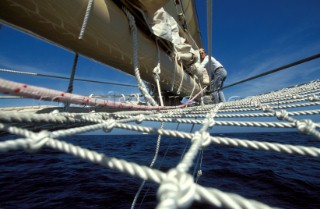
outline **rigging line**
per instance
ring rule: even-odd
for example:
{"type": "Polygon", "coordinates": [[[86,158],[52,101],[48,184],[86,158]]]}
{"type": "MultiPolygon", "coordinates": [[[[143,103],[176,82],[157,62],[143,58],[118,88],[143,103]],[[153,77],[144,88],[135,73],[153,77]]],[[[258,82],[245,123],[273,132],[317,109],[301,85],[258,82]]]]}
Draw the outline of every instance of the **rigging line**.
{"type": "Polygon", "coordinates": [[[68,87],[67,91],[68,93],[72,93],[73,91],[73,86],[75,75],[77,65],[78,61],[78,57],[79,57],[78,53],[75,53],[75,55],[72,69],[71,73],[68,87]]]}
{"type": "MultiPolygon", "coordinates": [[[[60,79],[69,80],[70,78],[71,77],[67,77],[55,75],[44,74],[38,73],[28,72],[13,70],[11,70],[0,68],[0,72],[4,72],[20,74],[35,76],[43,77],[56,78],[60,79]]],[[[78,81],[87,82],[98,83],[102,84],[115,85],[123,86],[134,87],[138,87],[138,86],[130,84],[120,83],[111,82],[99,81],[86,79],[74,78],[74,80],[78,81]]]]}
{"type": "Polygon", "coordinates": [[[194,179],[196,179],[195,176],[196,172],[199,166],[199,171],[200,169],[199,164],[201,156],[201,154],[202,148],[201,151],[197,154],[196,161],[194,164],[194,168],[193,173],[192,175],[194,179]]]}
{"type": "Polygon", "coordinates": [[[165,106],[164,105],[161,92],[160,79],[160,75],[159,75],[161,72],[160,61],[161,57],[160,56],[160,52],[159,48],[158,39],[156,39],[157,52],[158,56],[157,57],[158,61],[157,65],[154,69],[153,72],[155,81],[156,81],[157,88],[159,97],[160,103],[161,106],[165,106]]]}
{"type": "Polygon", "coordinates": [[[208,55],[209,65],[208,72],[211,72],[212,64],[212,58],[211,60],[212,52],[212,0],[207,0],[207,26],[208,32],[207,30],[208,46],[208,55]]]}
{"type": "Polygon", "coordinates": [[[174,87],[176,85],[174,85],[176,81],[176,74],[178,62],[178,56],[177,58],[178,55],[176,51],[176,50],[175,48],[174,61],[175,59],[174,68],[173,80],[172,83],[171,90],[173,93],[174,87]]]}
{"type": "Polygon", "coordinates": [[[200,177],[200,175],[201,177],[203,173],[202,172],[202,165],[203,159],[204,149],[201,149],[201,155],[199,169],[197,175],[197,179],[196,177],[195,183],[197,183],[200,177]]]}
{"type": "Polygon", "coordinates": [[[231,86],[235,86],[235,85],[243,83],[251,80],[265,76],[269,74],[277,72],[294,66],[310,61],[315,59],[320,58],[320,54],[315,54],[315,55],[305,58],[289,64],[283,66],[278,68],[273,69],[263,73],[248,78],[231,84],[225,86],[220,89],[219,90],[231,87],[231,86]]]}
{"type": "MultiPolygon", "coordinates": [[[[183,152],[180,157],[180,162],[182,160],[186,152],[187,147],[190,146],[191,142],[192,141],[188,140],[185,145],[183,152]]],[[[194,133],[193,132],[195,126],[195,123],[193,123],[190,130],[190,133],[194,133]]]]}
{"type": "MultiPolygon", "coordinates": [[[[171,147],[171,145],[173,141],[174,140],[169,140],[169,145],[168,145],[164,154],[161,160],[157,169],[159,169],[159,171],[165,158],[166,157],[170,147],[171,147]]],[[[179,122],[177,122],[177,126],[175,130],[178,131],[179,129],[179,127],[181,123],[179,122]]]]}
{"type": "MultiPolygon", "coordinates": [[[[160,162],[157,168],[159,171],[162,166],[163,162],[165,159],[168,153],[170,147],[171,147],[173,140],[169,140],[169,143],[163,156],[162,157],[160,162]]],[[[151,188],[151,186],[149,185],[140,203],[139,208],[140,209],[141,209],[141,207],[143,203],[151,188]]],[[[177,126],[175,130],[178,131],[179,129],[180,124],[178,121],[177,126]]]]}
{"type": "Polygon", "coordinates": [[[85,15],[82,26],[80,32],[78,39],[81,39],[79,40],[83,39],[83,38],[87,25],[90,15],[91,11],[93,6],[94,0],[89,0],[88,3],[85,15]]]}
{"type": "MultiPolygon", "coordinates": [[[[152,161],[149,166],[150,168],[154,168],[153,167],[158,157],[159,151],[161,140],[162,135],[160,134],[159,134],[157,139],[156,148],[153,159],[152,160],[152,161]]],[[[131,209],[134,209],[136,204],[137,199],[138,199],[141,192],[146,182],[146,180],[143,180],[143,181],[140,186],[135,196],[131,206],[131,209]]],[[[164,125],[163,121],[162,123],[161,121],[160,129],[163,129],[164,125]]]]}
{"type": "Polygon", "coordinates": [[[154,99],[148,92],[144,83],[142,79],[141,78],[139,69],[138,50],[138,38],[137,29],[135,21],[135,17],[125,8],[123,8],[123,10],[126,15],[127,16],[131,34],[133,51],[133,67],[134,73],[138,83],[139,89],[144,96],[148,105],[149,103],[153,106],[158,106],[157,102],[154,99]]]}

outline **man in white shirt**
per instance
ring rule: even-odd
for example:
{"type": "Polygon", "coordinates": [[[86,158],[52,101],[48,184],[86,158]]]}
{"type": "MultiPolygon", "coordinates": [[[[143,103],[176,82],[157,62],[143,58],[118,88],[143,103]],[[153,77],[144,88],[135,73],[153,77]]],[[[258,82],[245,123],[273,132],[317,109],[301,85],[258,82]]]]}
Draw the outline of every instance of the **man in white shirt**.
{"type": "Polygon", "coordinates": [[[227,72],[220,62],[218,61],[213,57],[211,57],[211,72],[209,72],[209,58],[204,49],[200,48],[199,52],[200,54],[201,66],[207,69],[209,77],[210,77],[210,85],[208,91],[208,92],[212,92],[212,97],[213,103],[225,102],[225,98],[223,93],[222,90],[220,90],[223,86],[223,84],[227,76],[227,72]]]}

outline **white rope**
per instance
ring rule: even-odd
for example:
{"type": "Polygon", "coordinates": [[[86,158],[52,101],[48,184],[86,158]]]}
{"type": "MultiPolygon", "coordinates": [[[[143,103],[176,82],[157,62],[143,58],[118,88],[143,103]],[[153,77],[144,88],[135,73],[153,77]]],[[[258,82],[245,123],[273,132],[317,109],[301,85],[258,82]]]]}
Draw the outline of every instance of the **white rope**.
{"type": "MultiPolygon", "coordinates": [[[[161,139],[161,135],[158,135],[158,139],[157,140],[155,153],[153,158],[149,166],[150,168],[154,168],[153,167],[158,157],[160,147],[161,139]]],[[[146,182],[145,179],[141,184],[135,196],[131,206],[131,209],[134,209],[136,204],[136,202],[146,182]]],[[[161,129],[163,129],[164,123],[161,123],[160,128],[161,129]]]]}
{"type": "MultiPolygon", "coordinates": [[[[189,97],[189,99],[191,99],[193,95],[196,85],[195,79],[191,77],[193,80],[193,88],[189,97]]],[[[188,106],[188,105],[187,104],[187,106],[188,106]]]]}
{"type": "Polygon", "coordinates": [[[164,106],[163,102],[162,93],[161,95],[160,79],[161,68],[160,67],[160,52],[158,44],[158,40],[156,39],[157,52],[158,56],[158,61],[157,65],[154,69],[153,72],[155,81],[156,81],[157,88],[160,102],[161,107],[162,106],[164,106]]]}
{"type": "Polygon", "coordinates": [[[202,166],[203,158],[204,151],[202,148],[200,155],[200,160],[199,169],[197,173],[197,177],[196,178],[195,183],[197,183],[199,179],[203,174],[202,170],[202,166]]]}
{"type": "Polygon", "coordinates": [[[199,179],[202,174],[202,168],[201,170],[202,166],[203,154],[203,149],[201,149],[197,157],[197,160],[194,166],[193,177],[194,179],[195,177],[195,183],[197,183],[199,179]],[[197,176],[196,174],[197,171],[197,176]]]}
{"type": "Polygon", "coordinates": [[[93,6],[94,0],[89,0],[88,3],[85,15],[82,26],[80,31],[79,38],[80,40],[83,39],[84,34],[86,29],[90,14],[91,11],[93,6]]]}
{"type": "Polygon", "coordinates": [[[230,208],[234,209],[245,208],[259,208],[266,209],[270,207],[254,200],[250,200],[235,194],[223,192],[214,188],[205,188],[195,183],[202,172],[201,168],[202,158],[200,160],[198,175],[195,180],[188,172],[200,150],[207,146],[226,146],[257,150],[261,150],[320,158],[320,148],[267,142],[215,136],[210,136],[209,131],[212,126],[225,125],[229,126],[295,128],[300,132],[319,138],[319,132],[315,129],[320,128],[319,124],[305,119],[298,120],[289,116],[304,115],[319,115],[319,109],[290,112],[277,109],[282,106],[319,106],[319,99],[318,94],[320,86],[318,81],[301,86],[248,99],[211,105],[189,107],[182,109],[177,109],[153,111],[131,111],[108,113],[76,113],[60,112],[56,110],[51,113],[45,114],[17,112],[17,108],[10,108],[6,110],[0,110],[0,130],[21,137],[15,140],[0,141],[0,152],[6,152],[22,148],[28,152],[36,152],[42,148],[47,147],[67,153],[91,162],[146,180],[154,181],[160,185],[157,194],[159,200],[157,208],[188,208],[194,201],[205,202],[217,208],[230,208]],[[58,138],[99,130],[111,131],[115,128],[157,134],[158,136],[154,160],[150,164],[152,168],[159,151],[160,139],[162,135],[190,140],[192,144],[178,165],[166,173],[130,162],[114,158],[64,142],[58,140],[58,138]],[[164,129],[163,124],[158,128],[143,126],[141,123],[147,121],[189,123],[194,127],[197,123],[203,126],[194,133],[187,133],[183,131],[164,129]],[[70,125],[77,126],[75,127],[51,132],[43,131],[37,133],[21,128],[27,124],[31,125],[36,123],[70,125]],[[216,117],[272,117],[286,122],[226,121],[215,121],[216,117]],[[264,113],[230,114],[219,114],[223,112],[238,112],[247,111],[253,109],[264,113]],[[298,92],[299,101],[287,93],[298,92]],[[273,101],[280,101],[280,97],[284,102],[286,98],[289,103],[283,102],[279,106],[273,101]],[[203,119],[185,119],[190,116],[203,119]],[[137,125],[128,124],[136,121],[137,125]],[[262,100],[267,101],[262,104],[262,100]]]}
{"type": "Polygon", "coordinates": [[[320,139],[320,132],[316,130],[317,125],[312,121],[310,120],[297,120],[289,116],[287,112],[285,110],[277,111],[273,110],[270,106],[266,105],[262,105],[257,102],[255,102],[255,105],[260,108],[265,112],[269,112],[274,114],[279,120],[286,120],[289,122],[294,123],[297,129],[302,133],[315,136],[318,139],[320,139]]]}
{"type": "Polygon", "coordinates": [[[212,112],[208,114],[207,121],[203,125],[199,132],[195,133],[192,139],[192,144],[190,148],[181,161],[175,168],[170,170],[167,174],[166,178],[160,185],[157,195],[159,202],[156,208],[158,209],[185,208],[189,207],[192,203],[195,197],[196,188],[191,175],[187,174],[187,172],[193,163],[193,161],[199,150],[204,140],[210,135],[207,130],[213,123],[211,122],[222,103],[219,103],[216,107],[212,112]]]}
{"type": "Polygon", "coordinates": [[[184,78],[184,74],[183,65],[181,61],[180,68],[182,73],[181,74],[181,79],[177,92],[178,96],[179,95],[181,90],[184,78]]]}
{"type": "MultiPolygon", "coordinates": [[[[244,114],[240,113],[238,114],[219,114],[215,117],[218,118],[240,118],[259,117],[272,117],[275,115],[271,113],[250,113],[244,114]]],[[[193,111],[192,113],[184,114],[175,114],[167,115],[166,118],[204,118],[206,114],[202,113],[201,115],[201,112],[197,113],[199,111],[193,111]]],[[[307,110],[305,111],[298,111],[288,112],[288,115],[291,116],[313,115],[315,115],[320,114],[320,110],[307,110]]]]}
{"type": "Polygon", "coordinates": [[[135,74],[138,84],[138,86],[142,94],[149,103],[154,106],[158,106],[158,105],[150,95],[147,90],[140,76],[138,60],[138,45],[137,30],[134,17],[131,14],[127,9],[123,8],[123,9],[126,14],[128,18],[131,31],[132,35],[133,47],[133,56],[134,70],[135,74]]]}
{"type": "Polygon", "coordinates": [[[193,135],[192,139],[192,144],[189,150],[184,157],[180,163],[178,164],[177,169],[180,172],[185,172],[189,169],[193,162],[193,160],[198,152],[203,142],[202,143],[203,138],[205,141],[210,135],[208,131],[208,128],[214,125],[214,123],[213,119],[222,104],[223,103],[219,103],[210,113],[209,112],[206,119],[203,123],[203,125],[201,129],[193,135]]]}
{"type": "Polygon", "coordinates": [[[178,65],[178,56],[177,52],[175,52],[174,57],[175,62],[174,65],[175,63],[174,67],[175,65],[174,69],[174,73],[172,82],[171,91],[172,93],[174,90],[174,89],[176,81],[176,76],[178,65]]]}

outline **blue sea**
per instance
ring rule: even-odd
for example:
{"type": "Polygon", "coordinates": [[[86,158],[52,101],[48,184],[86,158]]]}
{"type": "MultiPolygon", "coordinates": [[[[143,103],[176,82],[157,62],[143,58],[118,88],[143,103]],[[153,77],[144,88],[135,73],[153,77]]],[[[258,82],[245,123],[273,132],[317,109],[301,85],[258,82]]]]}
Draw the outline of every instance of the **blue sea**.
{"type": "MultiPolygon", "coordinates": [[[[69,155],[48,148],[44,148],[36,153],[29,153],[22,150],[0,153],[0,209],[53,208],[93,208],[129,208],[142,180],[90,163],[69,155]]],[[[214,145],[210,145],[204,151],[202,166],[203,175],[199,179],[198,183],[203,186],[216,188],[226,192],[236,193],[244,197],[257,200],[271,206],[294,209],[313,209],[320,208],[320,159],[295,155],[264,151],[214,145]]],[[[120,158],[148,166],[153,158],[157,136],[153,135],[81,135],[63,138],[61,140],[106,154],[107,156],[120,158]]],[[[292,132],[274,133],[247,133],[223,134],[223,136],[272,142],[320,147],[320,142],[312,137],[292,132]]],[[[191,146],[188,140],[167,137],[163,136],[160,149],[159,157],[155,166],[161,170],[166,171],[178,163],[186,147],[191,146]]],[[[158,185],[151,182],[147,182],[136,204],[136,208],[156,208],[156,192],[158,185]]],[[[191,208],[213,208],[213,206],[198,203],[194,203],[191,208]]],[[[1,141],[12,137],[12,136],[0,137],[1,141]]]]}

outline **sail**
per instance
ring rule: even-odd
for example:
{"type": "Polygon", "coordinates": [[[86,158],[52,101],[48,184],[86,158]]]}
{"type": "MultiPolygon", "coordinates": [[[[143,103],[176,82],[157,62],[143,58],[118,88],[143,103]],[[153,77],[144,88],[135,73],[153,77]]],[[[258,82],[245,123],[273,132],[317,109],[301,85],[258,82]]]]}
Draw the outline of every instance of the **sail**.
{"type": "MultiPolygon", "coordinates": [[[[36,1],[22,0],[2,0],[0,3],[0,20],[6,24],[71,51],[75,52],[129,74],[133,74],[133,56],[134,50],[137,50],[140,70],[142,79],[150,83],[154,83],[153,70],[160,62],[161,66],[161,89],[181,96],[188,96],[193,92],[199,92],[201,89],[198,83],[178,65],[176,65],[173,57],[160,47],[159,51],[155,41],[150,35],[139,29],[137,34],[138,48],[133,48],[132,39],[129,26],[128,19],[122,9],[114,1],[108,0],[95,0],[90,14],[82,40],[78,38],[81,29],[88,4],[88,0],[69,1],[61,0],[57,0],[53,1],[49,0],[36,1]],[[174,72],[175,78],[171,78],[174,72]]],[[[186,21],[188,26],[188,32],[193,38],[196,44],[200,44],[200,40],[196,20],[195,10],[193,1],[180,1],[184,4],[186,21]]],[[[172,1],[160,1],[163,6],[172,16],[178,20],[176,9],[172,1]]]]}

